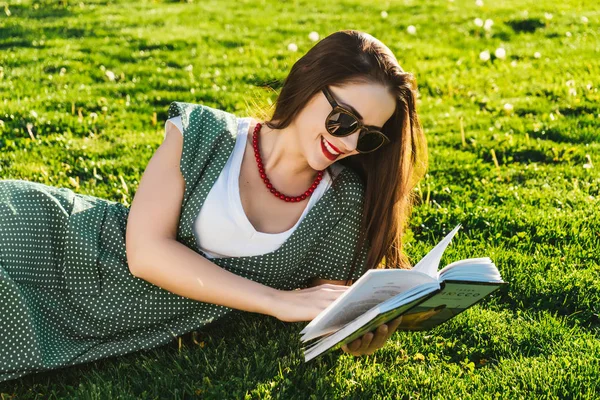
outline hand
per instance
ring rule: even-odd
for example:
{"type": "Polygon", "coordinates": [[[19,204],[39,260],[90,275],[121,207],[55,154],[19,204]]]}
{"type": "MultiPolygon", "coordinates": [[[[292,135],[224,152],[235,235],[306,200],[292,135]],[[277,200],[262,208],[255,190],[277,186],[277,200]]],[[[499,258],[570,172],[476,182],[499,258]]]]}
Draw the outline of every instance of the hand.
{"type": "Polygon", "coordinates": [[[395,331],[402,320],[402,316],[401,316],[385,324],[380,325],[375,331],[375,333],[371,332],[367,332],[360,338],[358,338],[350,343],[342,345],[341,349],[345,352],[354,356],[369,355],[373,354],[378,349],[384,346],[385,343],[395,331]]]}
{"type": "Polygon", "coordinates": [[[311,321],[347,290],[351,287],[333,284],[323,284],[317,286],[289,291],[285,290],[277,290],[270,303],[269,310],[269,314],[282,321],[289,322],[311,321]]]}

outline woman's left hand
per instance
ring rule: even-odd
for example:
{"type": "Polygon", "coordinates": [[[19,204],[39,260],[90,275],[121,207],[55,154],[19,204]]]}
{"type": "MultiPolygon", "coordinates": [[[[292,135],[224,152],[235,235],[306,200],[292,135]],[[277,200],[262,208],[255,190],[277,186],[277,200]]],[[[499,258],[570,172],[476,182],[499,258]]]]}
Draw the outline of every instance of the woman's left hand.
{"type": "Polygon", "coordinates": [[[381,325],[374,332],[368,332],[360,338],[358,338],[350,343],[342,345],[341,349],[345,352],[354,356],[369,355],[373,354],[378,349],[384,346],[385,343],[395,331],[402,320],[402,315],[400,317],[381,325]]]}

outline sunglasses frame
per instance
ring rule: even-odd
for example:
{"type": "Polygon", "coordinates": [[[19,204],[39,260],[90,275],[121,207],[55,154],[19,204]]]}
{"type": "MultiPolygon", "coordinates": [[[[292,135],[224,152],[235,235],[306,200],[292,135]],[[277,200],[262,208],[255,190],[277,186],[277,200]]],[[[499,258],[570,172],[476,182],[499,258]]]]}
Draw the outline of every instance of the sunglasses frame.
{"type": "Polygon", "coordinates": [[[372,129],[372,127],[368,125],[364,125],[361,120],[355,113],[337,103],[337,102],[328,88],[329,87],[325,87],[321,90],[332,107],[332,110],[327,117],[325,121],[325,128],[332,136],[341,137],[349,136],[358,130],[360,131],[359,138],[365,135],[376,134],[380,136],[384,139],[379,146],[372,150],[366,151],[362,151],[358,149],[358,143],[356,150],[361,154],[373,152],[377,150],[384,145],[390,143],[389,138],[382,132],[377,129],[372,129]],[[342,112],[351,116],[357,121],[358,128],[349,133],[342,135],[331,133],[327,127],[327,122],[333,114],[338,112],[342,112]],[[367,133],[361,133],[365,131],[367,133]]]}

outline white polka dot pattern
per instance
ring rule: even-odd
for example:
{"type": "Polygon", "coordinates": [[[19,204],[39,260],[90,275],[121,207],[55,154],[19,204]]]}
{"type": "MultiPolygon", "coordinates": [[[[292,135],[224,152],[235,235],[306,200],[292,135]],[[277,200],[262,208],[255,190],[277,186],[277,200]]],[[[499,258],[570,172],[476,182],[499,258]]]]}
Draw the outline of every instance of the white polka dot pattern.
{"type": "MultiPolygon", "coordinates": [[[[119,203],[25,180],[0,180],[0,382],[32,373],[68,366],[164,345],[178,336],[197,329],[230,312],[231,308],[182,297],[132,275],[128,269],[125,248],[125,233],[129,208],[119,203]]],[[[311,278],[346,279],[357,239],[362,211],[364,187],[357,174],[346,167],[333,182],[331,187],[310,210],[290,237],[277,250],[261,255],[210,259],[217,265],[246,278],[282,290],[306,287],[311,278]]],[[[193,224],[203,203],[234,148],[237,125],[237,117],[225,111],[198,104],[175,102],[170,105],[168,118],[181,114],[184,140],[180,167],[185,183],[177,240],[201,255],[193,224]]],[[[367,247],[364,247],[352,278],[356,280],[363,274],[367,247]]]]}

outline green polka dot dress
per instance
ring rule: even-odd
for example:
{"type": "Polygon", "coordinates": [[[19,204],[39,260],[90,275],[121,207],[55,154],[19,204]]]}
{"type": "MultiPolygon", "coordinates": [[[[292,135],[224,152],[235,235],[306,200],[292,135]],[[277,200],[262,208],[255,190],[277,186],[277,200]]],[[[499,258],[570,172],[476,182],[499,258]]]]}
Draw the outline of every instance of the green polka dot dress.
{"type": "MultiPolygon", "coordinates": [[[[0,180],[0,381],[10,380],[27,374],[74,365],[164,345],[179,336],[199,328],[231,311],[228,307],[198,301],[177,295],[132,275],[128,268],[125,247],[125,234],[129,208],[120,203],[26,180],[0,180]]],[[[310,279],[317,278],[340,280],[346,279],[358,237],[362,212],[364,187],[358,176],[348,167],[339,173],[332,185],[309,211],[293,233],[278,249],[261,255],[238,257],[212,258],[212,262],[229,271],[262,284],[283,290],[307,287],[310,279]]],[[[177,240],[202,255],[193,225],[203,203],[233,150],[237,133],[238,119],[233,114],[203,105],[175,102],[170,105],[168,118],[181,115],[184,141],[180,167],[185,183],[177,240]]],[[[364,272],[368,242],[360,253],[359,264],[352,277],[356,281],[364,272]]]]}

